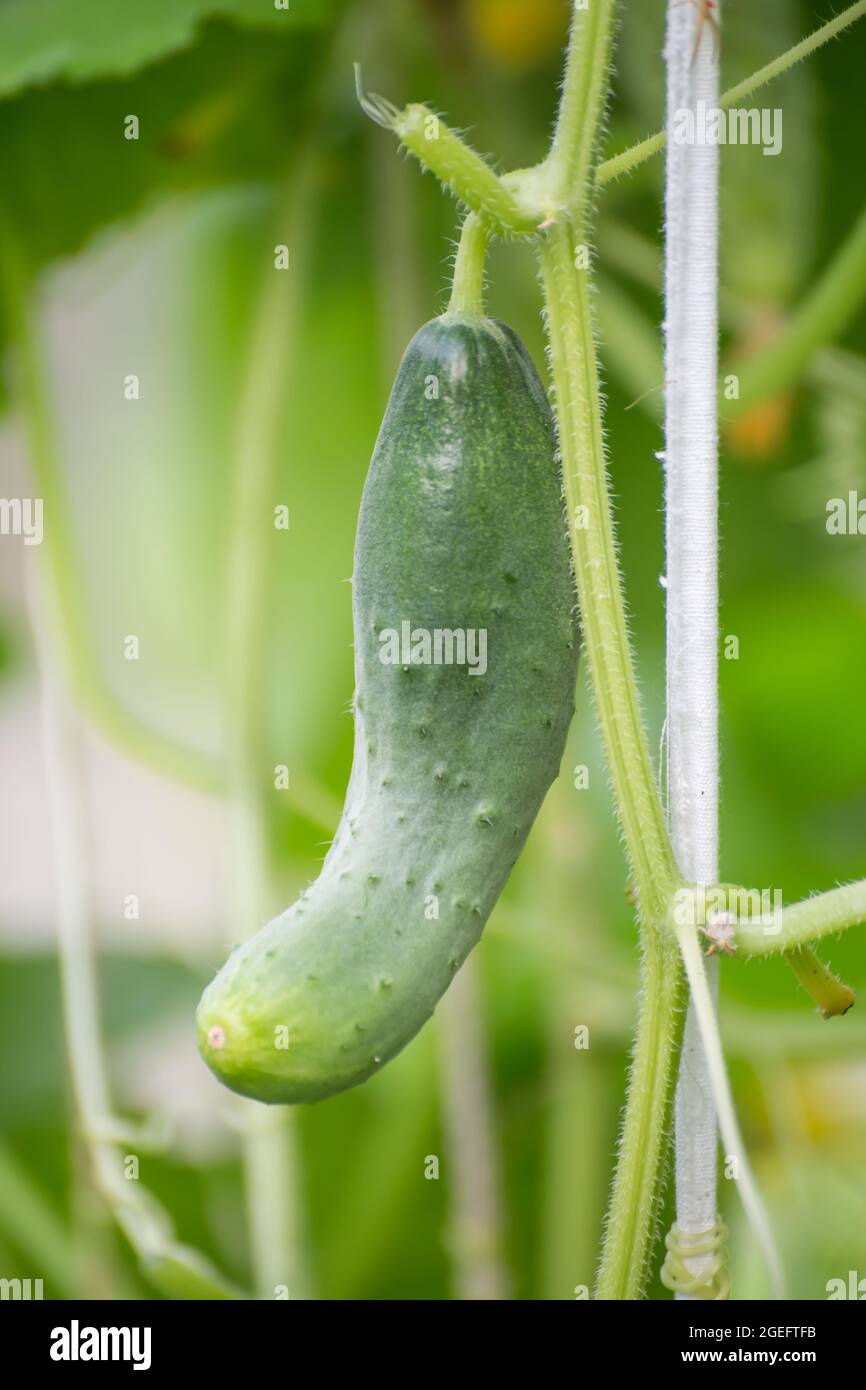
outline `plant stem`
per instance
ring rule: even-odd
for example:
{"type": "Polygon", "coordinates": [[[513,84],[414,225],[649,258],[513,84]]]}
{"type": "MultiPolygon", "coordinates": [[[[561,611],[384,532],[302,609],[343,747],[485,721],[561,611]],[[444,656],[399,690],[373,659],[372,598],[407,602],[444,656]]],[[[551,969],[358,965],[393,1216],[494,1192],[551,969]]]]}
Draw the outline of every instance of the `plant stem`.
{"type": "Polygon", "coordinates": [[[644,728],[628,636],[604,452],[600,393],[591,310],[589,272],[575,267],[580,238],[568,223],[552,227],[540,245],[540,258],[569,527],[585,649],[615,799],[643,920],[651,920],[664,911],[676,874],[644,728]]]}
{"type": "MultiPolygon", "coordinates": [[[[746,957],[767,956],[791,951],[809,942],[866,922],[866,880],[859,880],[782,909],[779,921],[769,925],[755,925],[747,921],[739,922],[736,928],[735,941],[737,954],[746,957]]],[[[744,888],[729,889],[729,897],[748,894],[744,888]]]]}
{"type": "Polygon", "coordinates": [[[196,1251],[177,1244],[169,1217],[151,1195],[125,1173],[112,1134],[109,1088],[100,1027],[99,991],[90,916],[87,876],[88,850],[82,833],[83,817],[79,793],[80,775],[78,731],[54,667],[52,629],[42,611],[43,598],[38,594],[33,597],[34,627],[42,686],[43,729],[53,848],[62,1001],[69,1067],[81,1131],[88,1148],[96,1184],[122,1231],[139,1257],[144,1275],[170,1297],[223,1300],[242,1296],[196,1251]]]}
{"type": "Polygon", "coordinates": [[[468,958],[440,1004],[438,1038],[442,1078],[443,1128],[451,1172],[449,1186],[449,1244],[453,1265],[456,1297],[466,1301],[498,1301],[510,1297],[510,1279],[504,1253],[498,1164],[495,1141],[494,1104],[483,1026],[479,973],[475,957],[468,958]]]}
{"type": "Polygon", "coordinates": [[[595,159],[601,119],[608,94],[610,58],[613,41],[616,0],[594,0],[584,8],[574,8],[568,46],[561,98],[551,148],[539,171],[549,185],[551,200],[556,207],[564,209],[577,221],[581,221],[591,184],[590,173],[595,159]]]}
{"type": "MultiPolygon", "coordinates": [[[[262,276],[254,312],[237,416],[231,541],[228,581],[227,656],[229,683],[227,695],[228,748],[234,851],[234,931],[241,940],[256,932],[267,914],[267,823],[265,789],[270,786],[265,735],[269,549],[274,540],[275,460],[286,383],[292,379],[298,341],[304,271],[300,260],[310,243],[318,165],[312,154],[313,141],[307,138],[277,216],[276,237],[290,246],[290,269],[277,269],[270,263],[262,276]]],[[[269,1114],[248,1100],[240,1105],[246,1196],[257,1292],[261,1298],[273,1298],[277,1286],[286,1286],[292,1298],[306,1295],[310,1288],[300,1241],[300,1188],[295,1113],[286,1107],[269,1114]]]]}
{"type": "Polygon", "coordinates": [[[684,1001],[683,975],[677,958],[660,940],[655,930],[645,930],[642,937],[642,986],[639,1017],[628,1081],[628,1092],[595,1297],[610,1300],[633,1300],[641,1297],[659,1213],[665,1149],[670,1126],[677,1058],[681,1044],[684,1001]]]}
{"type": "MultiPolygon", "coordinates": [[[[665,175],[665,330],[666,710],[668,809],[672,839],[680,872],[691,881],[711,883],[718,878],[718,440],[716,407],[718,366],[718,146],[668,142],[665,175]]],[[[714,1267],[708,1253],[688,1253],[689,1239],[714,1228],[717,1218],[717,1130],[714,1100],[698,1020],[689,1002],[675,1098],[676,1228],[683,1236],[681,1260],[692,1280],[709,1276],[714,1267]]],[[[698,8],[669,0],[665,50],[667,123],[670,128],[680,111],[701,102],[710,110],[718,101],[719,53],[715,35],[699,28],[703,21],[698,8]]],[[[713,1002],[718,991],[718,960],[707,964],[707,997],[713,1002]]],[[[694,1299],[698,1292],[676,1292],[676,1298],[694,1299]]]]}
{"type": "Polygon", "coordinates": [[[656,1219],[678,1037],[682,974],[677,956],[659,925],[676,875],[642,720],[626,625],[603,446],[600,395],[591,315],[589,273],[576,268],[578,237],[565,222],[551,229],[541,244],[541,265],[569,526],[586,655],[616,803],[637,892],[642,928],[642,983],[640,1013],[618,1159],[596,1294],[605,1299],[639,1298],[656,1219]]]}
{"type": "Polygon", "coordinates": [[[484,315],[484,270],[489,237],[489,232],[478,214],[470,212],[463,221],[453,272],[451,293],[445,317],[449,319],[478,319],[484,315]]]}
{"type": "MultiPolygon", "coordinates": [[[[590,275],[582,236],[587,222],[568,219],[552,227],[540,242],[540,261],[568,519],[585,650],[614,796],[635,886],[642,929],[642,983],[640,1013],[617,1164],[598,1279],[597,1296],[607,1299],[639,1298],[656,1220],[677,1042],[682,971],[662,924],[676,872],[644,729],[627,631],[603,444],[602,412],[591,308],[590,275]]],[[[575,10],[566,83],[569,107],[562,124],[556,160],[565,168],[581,168],[582,151],[594,152],[606,89],[614,11],[607,3],[600,10],[604,21],[585,28],[575,10]],[[585,111],[594,128],[577,130],[572,112],[585,111]],[[573,159],[563,152],[566,133],[581,146],[573,159]],[[582,55],[576,46],[581,37],[589,41],[582,55]]],[[[570,207],[586,209],[586,189],[574,189],[569,196],[570,207]]],[[[583,170],[588,187],[592,165],[583,170]]]]}
{"type": "Polygon", "coordinates": [[[359,67],[355,65],[356,91],[361,108],[371,120],[396,134],[401,142],[468,210],[476,212],[492,232],[522,236],[534,234],[539,220],[537,209],[523,206],[517,193],[508,188],[485,160],[462,140],[437,114],[424,105],[413,103],[401,111],[383,97],[363,92],[359,67]]]}
{"type": "MultiPolygon", "coordinates": [[[[866,14],[866,0],[857,1],[783,54],[724,92],[717,103],[721,109],[727,109],[781,75],[866,14]]],[[[596,171],[596,183],[601,186],[632,170],[665,148],[666,132],[660,131],[600,164],[596,171]]]]}
{"type": "Polygon", "coordinates": [[[780,76],[828,42],[866,14],[866,0],[857,0],[779,56],[726,91],[721,99],[723,106],[727,108],[780,76]]]}

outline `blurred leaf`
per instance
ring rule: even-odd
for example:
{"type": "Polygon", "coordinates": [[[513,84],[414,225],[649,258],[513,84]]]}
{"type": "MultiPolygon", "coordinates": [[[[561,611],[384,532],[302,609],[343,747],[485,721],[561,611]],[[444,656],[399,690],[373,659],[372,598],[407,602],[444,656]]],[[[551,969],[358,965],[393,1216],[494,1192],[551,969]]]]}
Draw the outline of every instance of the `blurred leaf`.
{"type": "MultiPolygon", "coordinates": [[[[0,1227],[26,1255],[32,1267],[38,1268],[62,1296],[71,1297],[74,1291],[74,1254],[71,1240],[59,1214],[33,1179],[33,1175],[20,1162],[11,1148],[0,1141],[0,1227]]],[[[8,1265],[3,1270],[8,1274],[8,1265]]]]}
{"type": "Polygon", "coordinates": [[[7,0],[0,8],[0,98],[32,85],[62,78],[75,82],[133,74],[143,66],[193,43],[199,26],[208,18],[220,16],[262,28],[296,29],[324,24],[334,8],[330,0],[292,0],[289,9],[278,9],[268,0],[137,0],[7,0]]]}
{"type": "Polygon", "coordinates": [[[315,73],[319,39],[305,33],[280,42],[273,36],[221,25],[209,28],[195,48],[168,58],[125,82],[109,81],[71,89],[60,85],[28,91],[12,102],[0,103],[0,160],[4,173],[4,214],[19,230],[32,269],[79,250],[98,228],[133,215],[153,193],[233,182],[270,182],[286,167],[310,82],[315,73]],[[139,118],[139,139],[124,139],[124,120],[130,112],[139,118]]]}
{"type": "Polygon", "coordinates": [[[142,1264],[143,1273],[170,1299],[197,1300],[234,1300],[245,1296],[239,1289],[231,1284],[196,1250],[188,1246],[174,1245],[168,1251],[142,1264]]]}

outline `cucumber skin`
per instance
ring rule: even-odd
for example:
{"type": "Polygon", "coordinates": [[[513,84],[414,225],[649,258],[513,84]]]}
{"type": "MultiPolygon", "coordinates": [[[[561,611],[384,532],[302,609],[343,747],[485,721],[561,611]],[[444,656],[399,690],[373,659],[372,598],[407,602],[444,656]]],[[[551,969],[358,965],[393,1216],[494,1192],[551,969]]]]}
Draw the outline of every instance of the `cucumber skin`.
{"type": "Polygon", "coordinates": [[[353,583],[356,688],[354,762],[342,819],[318,880],[285,912],[236,950],[202,996],[197,1018],[201,1053],[222,1082],[241,1093],[272,1104],[315,1101],[362,1082],[403,1048],[425,1023],[471,948],[476,944],[559,767],[573,710],[579,641],[576,604],[551,409],[531,361],[513,330],[490,319],[459,321],[436,319],[422,327],[405,352],[375,448],[360,510],[353,583]],[[383,665],[378,634],[409,620],[414,628],[487,629],[487,674],[472,676],[466,665],[383,665]],[[425,916],[430,894],[438,898],[439,920],[425,916]],[[431,377],[439,379],[439,399],[424,396],[431,377]],[[288,1047],[274,1045],[280,1029],[288,1029],[288,1047]]]}

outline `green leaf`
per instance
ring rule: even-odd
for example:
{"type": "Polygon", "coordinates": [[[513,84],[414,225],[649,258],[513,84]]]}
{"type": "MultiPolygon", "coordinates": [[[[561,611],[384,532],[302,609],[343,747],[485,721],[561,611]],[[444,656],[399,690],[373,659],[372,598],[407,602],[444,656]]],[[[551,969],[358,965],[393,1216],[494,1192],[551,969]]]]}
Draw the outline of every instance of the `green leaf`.
{"type": "Polygon", "coordinates": [[[71,82],[84,82],[99,78],[128,76],[147,64],[192,44],[199,26],[208,18],[224,18],[252,26],[284,30],[320,26],[332,16],[333,0],[290,0],[289,9],[277,9],[272,0],[138,0],[8,0],[0,6],[0,98],[27,87],[64,78],[71,82]]]}
{"type": "Polygon", "coordinates": [[[151,1260],[143,1262],[142,1267],[145,1274],[164,1294],[173,1299],[200,1301],[214,1300],[218,1301],[242,1299],[246,1296],[222,1276],[211,1263],[193,1248],[173,1243],[151,1260]]]}
{"type": "Polygon", "coordinates": [[[200,42],[127,79],[113,79],[75,87],[59,83],[21,93],[16,99],[0,103],[0,166],[3,170],[5,216],[17,231],[31,270],[79,251],[97,229],[135,215],[153,194],[231,183],[273,182],[286,171],[321,48],[319,34],[300,33],[282,40],[263,32],[220,24],[208,27],[200,42]],[[140,124],[138,139],[125,139],[125,120],[132,112],[140,124]]]}

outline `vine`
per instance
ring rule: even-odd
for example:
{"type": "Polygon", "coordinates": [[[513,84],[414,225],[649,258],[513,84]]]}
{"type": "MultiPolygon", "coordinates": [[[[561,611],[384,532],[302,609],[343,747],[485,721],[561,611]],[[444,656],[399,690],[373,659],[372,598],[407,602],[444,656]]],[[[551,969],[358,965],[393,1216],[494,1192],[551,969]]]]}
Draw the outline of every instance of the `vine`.
{"type": "MultiPolygon", "coordinates": [[[[538,255],[572,553],[587,663],[616,808],[635,889],[642,948],[641,1001],[619,1149],[596,1288],[597,1297],[615,1299],[641,1297],[658,1213],[687,973],[698,1007],[701,1035],[710,1060],[715,1102],[728,1146],[743,1158],[723,1062],[696,924],[671,929],[672,905],[684,888],[667,831],[643,721],[628,632],[604,450],[602,412],[592,308],[592,193],[664,148],[664,132],[602,163],[597,159],[615,25],[615,0],[599,0],[573,9],[561,100],[550,150],[540,164],[500,176],[427,106],[411,105],[401,111],[385,99],[365,93],[357,74],[358,97],[366,114],[396,137],[468,210],[457,258],[450,312],[479,312],[484,255],[489,237],[532,239],[538,255]]],[[[788,908],[774,937],[743,923],[731,927],[734,946],[743,956],[798,951],[827,933],[866,919],[866,882],[788,908]]],[[[728,90],[719,100],[723,108],[772,80],[866,13],[866,0],[859,0],[782,56],[728,90]]],[[[791,960],[799,979],[831,1014],[845,1011],[851,994],[812,956],[791,960]]],[[[840,300],[835,279],[796,339],[803,350],[784,349],[784,370],[794,370],[812,342],[825,340],[840,300]]],[[[740,1188],[778,1287],[780,1278],[766,1224],[746,1165],[740,1188]]],[[[718,1232],[680,1241],[679,1288],[685,1293],[687,1256],[714,1256],[718,1232]]],[[[848,283],[860,272],[859,228],[843,267],[848,283]]],[[[758,369],[753,393],[764,389],[758,369]]]]}

